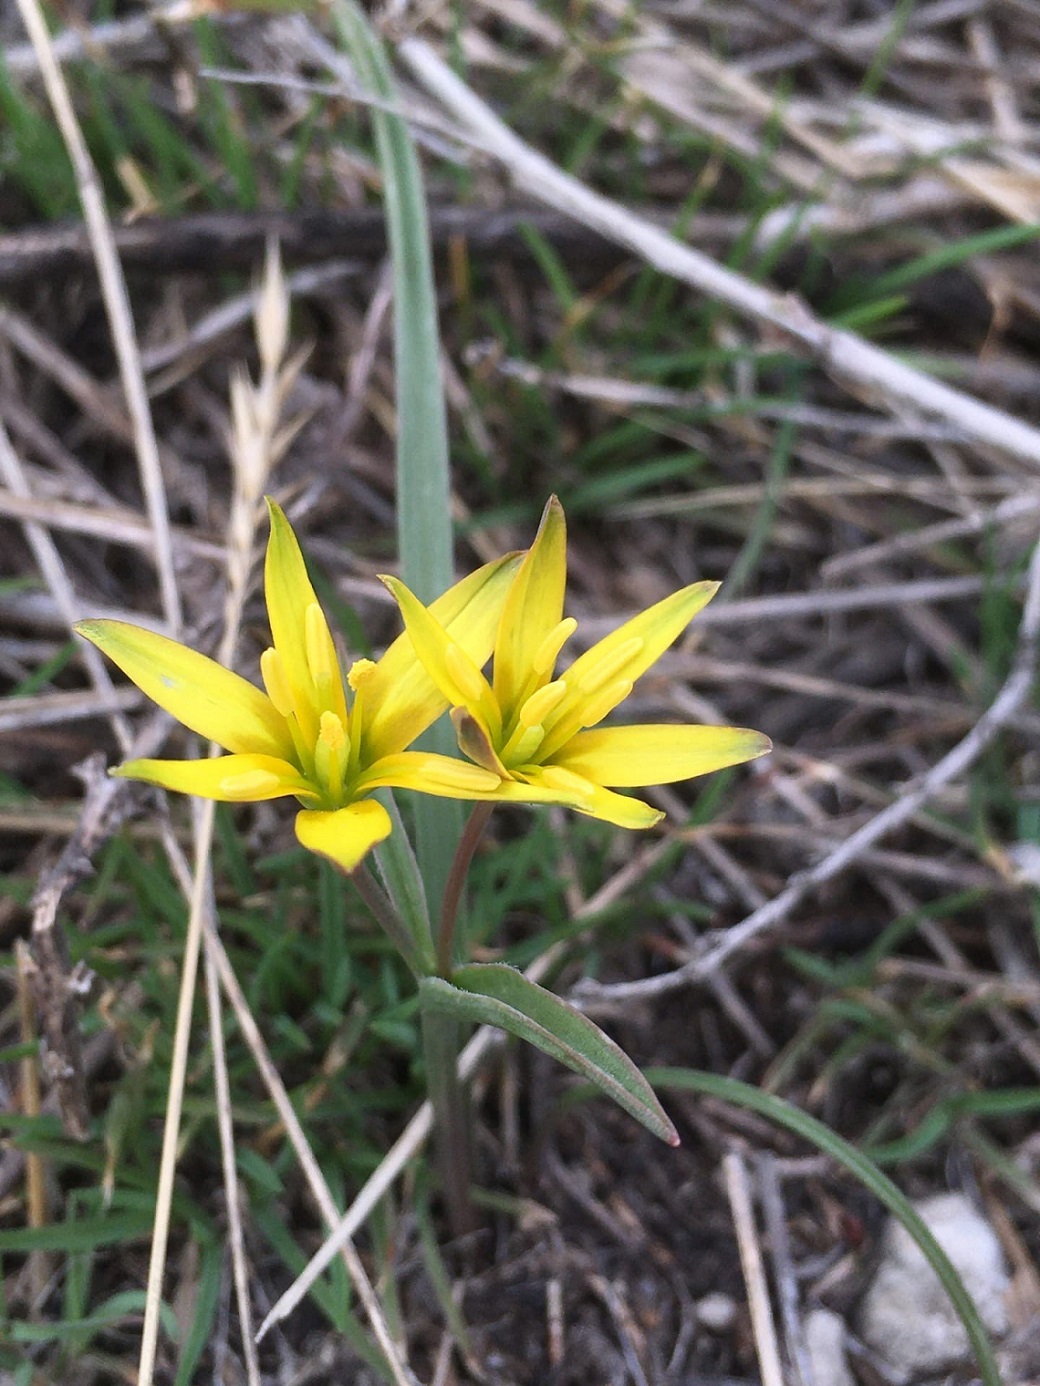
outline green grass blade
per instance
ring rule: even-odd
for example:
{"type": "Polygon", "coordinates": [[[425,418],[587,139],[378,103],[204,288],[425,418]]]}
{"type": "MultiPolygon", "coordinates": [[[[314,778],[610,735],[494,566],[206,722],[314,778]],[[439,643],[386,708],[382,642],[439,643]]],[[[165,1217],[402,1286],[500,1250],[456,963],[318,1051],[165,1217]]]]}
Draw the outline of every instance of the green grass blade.
{"type": "MultiPolygon", "coordinates": [[[[397,413],[396,455],[398,531],[402,578],[424,603],[430,601],[449,587],[453,574],[447,422],[441,378],[437,306],[422,175],[409,129],[403,118],[384,109],[373,109],[371,115],[383,177],[395,297],[394,328],[397,413]]],[[[432,915],[435,921],[462,826],[462,804],[420,796],[415,807],[417,849],[432,915]]],[[[381,44],[353,0],[333,0],[332,13],[340,38],[366,87],[383,102],[396,107],[397,91],[381,44]]],[[[451,727],[445,722],[431,729],[422,743],[430,749],[453,755],[456,749],[451,727]]]]}
{"type": "Polygon", "coordinates": [[[851,1172],[895,1216],[918,1246],[941,1283],[965,1329],[985,1386],[1002,1386],[1002,1380],[985,1327],[974,1304],[954,1266],[908,1199],[867,1157],[818,1120],[789,1103],[741,1081],[696,1070],[663,1067],[647,1070],[645,1077],[659,1087],[704,1093],[756,1113],[804,1138],[851,1172]]]}

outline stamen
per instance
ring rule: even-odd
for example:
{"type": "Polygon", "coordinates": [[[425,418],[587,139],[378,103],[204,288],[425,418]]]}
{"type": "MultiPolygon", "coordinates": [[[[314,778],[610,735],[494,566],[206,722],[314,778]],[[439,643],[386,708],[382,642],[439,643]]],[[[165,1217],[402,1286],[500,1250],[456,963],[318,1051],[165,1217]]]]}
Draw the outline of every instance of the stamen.
{"type": "Polygon", "coordinates": [[[282,782],[277,775],[269,771],[256,769],[228,776],[219,782],[218,789],[222,794],[235,801],[245,801],[263,798],[272,790],[280,786],[282,782]]]}
{"type": "Polygon", "coordinates": [[[553,669],[563,646],[577,628],[577,621],[569,616],[560,621],[543,640],[535,653],[532,663],[537,674],[541,676],[553,669]]]}
{"type": "Polygon", "coordinates": [[[612,679],[634,658],[644,649],[645,641],[641,636],[632,636],[604,654],[581,673],[578,683],[581,692],[587,696],[596,692],[605,684],[612,679]]]}
{"type": "Polygon", "coordinates": [[[540,725],[545,719],[559,704],[568,692],[566,683],[562,680],[555,680],[533,693],[522,705],[518,714],[518,722],[525,728],[532,728],[540,725]]]}
{"type": "Polygon", "coordinates": [[[282,717],[289,718],[294,710],[292,691],[280,656],[274,648],[268,648],[262,654],[260,660],[261,673],[266,690],[271,701],[277,711],[282,717]]]}
{"type": "Polygon", "coordinates": [[[353,692],[359,692],[364,683],[369,681],[377,666],[372,660],[365,658],[360,658],[352,664],[347,674],[347,683],[353,692]]]}
{"type": "Polygon", "coordinates": [[[320,731],[315,745],[314,758],[316,775],[325,787],[332,802],[338,803],[342,798],[345,773],[349,759],[349,742],[341,718],[331,711],[324,711],[320,718],[320,731]]]}
{"type": "Polygon", "coordinates": [[[455,643],[450,643],[445,647],[444,654],[445,664],[450,677],[463,696],[465,703],[480,703],[484,701],[487,686],[483,676],[463,649],[455,643]]]}
{"type": "Polygon", "coordinates": [[[347,747],[348,743],[344,727],[341,720],[336,714],[329,711],[321,713],[319,739],[332,751],[344,751],[347,747]]]}
{"type": "Polygon", "coordinates": [[[633,681],[622,678],[607,686],[580,707],[581,725],[586,728],[595,726],[632,692],[633,681]]]}
{"type": "Polygon", "coordinates": [[[535,726],[518,728],[502,753],[502,759],[508,765],[517,766],[525,764],[531,760],[545,738],[545,728],[540,724],[535,726]]]}

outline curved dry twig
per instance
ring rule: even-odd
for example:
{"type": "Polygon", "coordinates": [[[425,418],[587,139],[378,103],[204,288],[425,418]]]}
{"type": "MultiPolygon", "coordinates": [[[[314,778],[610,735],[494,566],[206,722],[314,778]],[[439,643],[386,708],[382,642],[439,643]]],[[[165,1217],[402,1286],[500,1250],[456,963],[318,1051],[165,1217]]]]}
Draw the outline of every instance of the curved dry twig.
{"type": "Polygon", "coordinates": [[[798,297],[775,292],[723,266],[619,204],[587,188],[516,136],[424,41],[409,37],[400,41],[396,51],[415,77],[506,169],[517,187],[630,249],[663,273],[690,285],[781,336],[816,361],[834,378],[861,398],[885,408],[948,421],[960,428],[968,439],[1040,467],[1040,431],[1018,419],[950,387],[910,367],[851,332],[835,329],[816,318],[798,297]]]}

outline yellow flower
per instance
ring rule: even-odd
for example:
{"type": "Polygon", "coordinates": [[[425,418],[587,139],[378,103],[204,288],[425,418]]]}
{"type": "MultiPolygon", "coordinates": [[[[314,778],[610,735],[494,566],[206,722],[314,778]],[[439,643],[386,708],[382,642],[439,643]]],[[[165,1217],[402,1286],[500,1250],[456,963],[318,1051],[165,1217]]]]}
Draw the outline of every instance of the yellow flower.
{"type": "MultiPolygon", "coordinates": [[[[265,692],[205,656],[156,633],[121,622],[94,619],[77,624],[77,631],[104,652],[148,697],[194,731],[231,753],[204,760],[133,760],[115,769],[115,774],[209,799],[236,802],[295,796],[304,807],[296,819],[296,834],[303,846],[352,871],[371,848],[391,832],[391,820],[382,805],[366,796],[379,787],[400,787],[447,797],[482,798],[499,783],[497,773],[447,757],[405,750],[449,705],[417,659],[406,635],[399,636],[379,661],[358,660],[343,679],[329,627],[309,580],[299,545],[282,510],[269,500],[271,529],[265,564],[265,591],[273,643],[260,660],[265,692]]],[[[476,571],[445,593],[430,608],[475,668],[487,660],[518,555],[510,555],[476,571]]]]}
{"type": "Polygon", "coordinates": [[[634,682],[661,656],[717,591],[718,583],[700,581],[650,607],[577,658],[561,676],[553,677],[557,658],[578,623],[562,616],[566,573],[566,532],[563,508],[554,496],[546,506],[535,542],[514,574],[499,622],[491,684],[451,631],[396,578],[382,578],[395,597],[419,658],[449,702],[460,748],[478,766],[500,777],[500,784],[485,796],[490,799],[556,802],[622,827],[646,829],[664,816],[648,804],[612,790],[679,781],[757,758],[770,750],[769,738],[753,730],[711,726],[635,725],[601,728],[597,725],[631,692],[634,682]]]}

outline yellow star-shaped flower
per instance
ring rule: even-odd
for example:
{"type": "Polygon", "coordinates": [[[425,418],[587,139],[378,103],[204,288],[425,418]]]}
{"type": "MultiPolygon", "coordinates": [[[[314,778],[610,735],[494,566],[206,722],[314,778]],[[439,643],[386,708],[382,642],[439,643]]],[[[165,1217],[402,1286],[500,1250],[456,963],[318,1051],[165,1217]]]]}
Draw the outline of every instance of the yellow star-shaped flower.
{"type": "MultiPolygon", "coordinates": [[[[482,798],[498,786],[498,773],[448,757],[405,750],[449,705],[417,658],[406,634],[399,637],[378,662],[358,660],[343,679],[328,624],[312,587],[296,537],[280,507],[269,501],[271,529],[265,564],[265,591],[273,643],[260,659],[265,692],[200,653],[153,632],[117,621],[89,620],[77,624],[77,631],[104,652],[147,696],[189,728],[231,753],[203,760],[132,760],[112,773],[209,799],[236,802],[295,796],[304,807],[295,820],[301,844],[352,872],[371,848],[391,833],[391,820],[382,805],[367,796],[380,787],[400,787],[445,797],[482,798]]],[[[475,668],[487,661],[517,555],[510,555],[475,571],[432,604],[430,611],[475,668]]]]}
{"type": "Polygon", "coordinates": [[[554,496],[546,506],[535,542],[514,574],[499,621],[491,683],[454,634],[396,578],[382,578],[396,598],[417,655],[450,705],[460,749],[479,767],[500,777],[499,785],[482,798],[536,802],[556,802],[622,827],[646,829],[664,816],[642,800],[615,793],[614,789],[676,782],[750,760],[770,751],[770,739],[753,730],[715,726],[631,725],[602,728],[598,725],[631,691],[636,680],[661,656],[717,591],[718,583],[700,582],[687,587],[639,614],[576,659],[560,677],[553,677],[557,658],[578,623],[562,616],[566,571],[566,529],[563,508],[554,496]]]}

